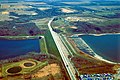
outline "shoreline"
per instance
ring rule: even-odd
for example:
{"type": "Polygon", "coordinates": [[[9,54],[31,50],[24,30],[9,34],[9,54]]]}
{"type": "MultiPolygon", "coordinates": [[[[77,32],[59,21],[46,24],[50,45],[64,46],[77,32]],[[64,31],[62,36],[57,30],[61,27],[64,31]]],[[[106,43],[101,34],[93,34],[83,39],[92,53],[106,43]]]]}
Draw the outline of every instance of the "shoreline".
{"type": "MultiPolygon", "coordinates": [[[[83,44],[85,44],[86,46],[89,47],[89,50],[93,52],[89,52],[89,54],[88,55],[90,55],[91,57],[93,57],[102,61],[104,61],[108,63],[111,63],[111,64],[120,64],[119,62],[110,61],[110,60],[108,60],[99,55],[96,52],[93,51],[93,49],[81,38],[80,39],[83,42],[83,44]],[[91,53],[92,55],[90,55],[91,53]]],[[[107,33],[107,34],[80,34],[80,35],[94,35],[94,36],[111,35],[113,34],[114,35],[114,33],[107,33]]],[[[75,34],[75,35],[72,35],[73,39],[74,37],[78,37],[79,38],[79,35],[78,34],[77,35],[75,34]]],[[[117,34],[120,34],[120,33],[117,33],[117,34]]],[[[80,47],[79,50],[80,50],[80,47]]],[[[116,34],[116,33],[115,33],[116,34]]],[[[76,43],[76,42],[75,42],[76,43]]],[[[86,50],[86,49],[85,49],[86,50]]],[[[86,53],[87,54],[87,53],[86,53]]]]}
{"type": "MultiPolygon", "coordinates": [[[[91,57],[94,57],[94,58],[107,62],[107,63],[111,63],[111,64],[120,64],[120,63],[116,63],[117,62],[109,61],[109,60],[103,58],[102,56],[99,56],[96,52],[93,51],[93,49],[81,38],[82,41],[88,46],[93,52],[94,53],[94,56],[91,57]]],[[[91,56],[91,55],[90,56],[91,56]]]]}
{"type": "Polygon", "coordinates": [[[120,63],[115,62],[111,61],[108,60],[102,57],[97,54],[96,53],[94,57],[93,55],[93,57],[106,62],[108,63],[115,64],[120,64],[120,63]]]}
{"type": "Polygon", "coordinates": [[[78,37],[84,35],[89,35],[98,36],[111,35],[120,35],[120,33],[108,33],[96,34],[91,34],[93,33],[87,34],[84,33],[80,34],[74,34],[70,36],[73,37],[78,37]]]}
{"type": "Polygon", "coordinates": [[[40,39],[40,37],[43,38],[40,36],[0,36],[0,40],[20,40],[33,39],[40,39]]]}

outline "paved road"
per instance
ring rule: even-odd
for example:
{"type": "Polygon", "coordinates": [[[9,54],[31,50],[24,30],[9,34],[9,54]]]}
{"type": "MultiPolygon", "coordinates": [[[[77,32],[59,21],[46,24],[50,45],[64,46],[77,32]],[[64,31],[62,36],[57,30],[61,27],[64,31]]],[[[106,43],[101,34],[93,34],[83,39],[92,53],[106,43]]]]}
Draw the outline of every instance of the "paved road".
{"type": "Polygon", "coordinates": [[[50,31],[54,41],[57,47],[62,59],[67,71],[69,75],[71,80],[77,80],[75,75],[75,71],[74,67],[73,67],[71,62],[70,61],[68,57],[69,53],[68,51],[62,42],[60,38],[60,34],[59,36],[56,32],[55,33],[51,27],[51,24],[54,19],[53,17],[49,22],[48,25],[50,31]]]}

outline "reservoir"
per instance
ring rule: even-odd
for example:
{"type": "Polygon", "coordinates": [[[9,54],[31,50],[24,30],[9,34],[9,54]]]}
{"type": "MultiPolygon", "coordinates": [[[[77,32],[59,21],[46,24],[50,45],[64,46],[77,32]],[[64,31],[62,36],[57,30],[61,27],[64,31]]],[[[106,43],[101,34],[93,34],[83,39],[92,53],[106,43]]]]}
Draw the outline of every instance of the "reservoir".
{"type": "Polygon", "coordinates": [[[82,35],[78,37],[82,38],[87,44],[88,46],[89,44],[89,46],[95,53],[99,55],[105,59],[116,62],[120,62],[120,34],[109,34],[100,36],[88,35],[82,35]]]}
{"type": "Polygon", "coordinates": [[[35,52],[39,53],[40,51],[40,44],[39,39],[26,39],[22,40],[0,40],[0,60],[3,59],[5,59],[18,56],[20,55],[24,55],[30,52],[35,52]]]}

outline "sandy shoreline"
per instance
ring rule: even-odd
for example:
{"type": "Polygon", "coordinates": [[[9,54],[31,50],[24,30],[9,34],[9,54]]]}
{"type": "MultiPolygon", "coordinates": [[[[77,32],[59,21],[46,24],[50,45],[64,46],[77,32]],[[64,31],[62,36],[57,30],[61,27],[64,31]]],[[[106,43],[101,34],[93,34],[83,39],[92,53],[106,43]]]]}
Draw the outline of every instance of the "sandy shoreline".
{"type": "Polygon", "coordinates": [[[90,35],[97,36],[110,35],[116,35],[120,34],[120,33],[105,33],[101,34],[74,34],[78,36],[81,35],[90,35]]]}
{"type": "Polygon", "coordinates": [[[120,63],[113,62],[106,59],[105,59],[97,54],[94,55],[96,56],[92,56],[100,60],[104,61],[108,63],[115,64],[120,64],[120,63]]]}
{"type": "MultiPolygon", "coordinates": [[[[111,61],[110,61],[106,59],[101,56],[100,56],[96,53],[95,53],[91,47],[81,38],[84,43],[85,44],[94,52],[94,56],[91,57],[93,57],[100,60],[104,61],[108,63],[115,64],[120,64],[120,63],[115,62],[111,61]]],[[[78,37],[80,35],[89,35],[98,36],[109,35],[113,35],[120,34],[120,33],[107,33],[103,34],[76,34],[71,36],[74,37],[78,37]]]]}

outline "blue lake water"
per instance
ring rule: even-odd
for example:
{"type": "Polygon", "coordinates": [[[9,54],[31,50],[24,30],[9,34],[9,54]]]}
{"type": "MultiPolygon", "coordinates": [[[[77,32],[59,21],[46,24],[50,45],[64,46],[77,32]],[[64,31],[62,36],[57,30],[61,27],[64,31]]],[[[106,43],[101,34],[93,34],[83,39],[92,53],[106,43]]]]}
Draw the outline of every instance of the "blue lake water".
{"type": "Polygon", "coordinates": [[[120,35],[118,34],[112,34],[108,35],[98,36],[88,35],[84,35],[80,36],[94,51],[95,52],[104,58],[109,60],[112,61],[116,62],[120,62],[120,35]]]}
{"type": "Polygon", "coordinates": [[[0,60],[3,59],[5,59],[17,56],[26,54],[30,52],[38,52],[39,54],[40,50],[40,44],[39,39],[27,39],[25,40],[0,40],[0,60]]]}

